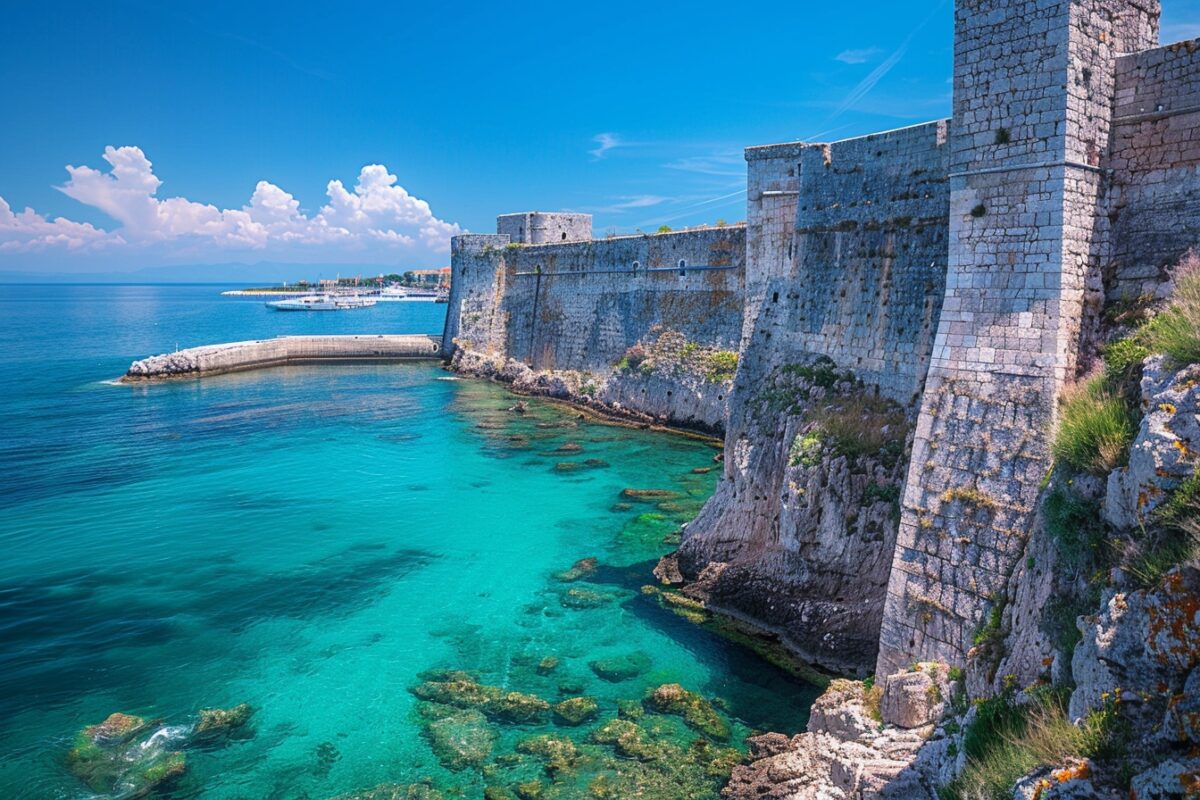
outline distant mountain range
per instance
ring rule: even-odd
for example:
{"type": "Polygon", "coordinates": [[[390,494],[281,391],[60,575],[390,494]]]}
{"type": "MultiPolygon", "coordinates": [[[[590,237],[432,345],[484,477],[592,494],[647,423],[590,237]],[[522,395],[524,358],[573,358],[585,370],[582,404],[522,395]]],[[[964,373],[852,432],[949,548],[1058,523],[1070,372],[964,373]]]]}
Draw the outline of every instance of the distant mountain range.
{"type": "Polygon", "coordinates": [[[268,285],[326,278],[362,276],[376,276],[380,274],[398,273],[422,267],[383,266],[376,264],[304,264],[269,262],[258,262],[252,264],[238,263],[177,265],[143,268],[129,271],[77,272],[57,272],[45,270],[0,270],[0,283],[194,283],[257,284],[268,285]]]}

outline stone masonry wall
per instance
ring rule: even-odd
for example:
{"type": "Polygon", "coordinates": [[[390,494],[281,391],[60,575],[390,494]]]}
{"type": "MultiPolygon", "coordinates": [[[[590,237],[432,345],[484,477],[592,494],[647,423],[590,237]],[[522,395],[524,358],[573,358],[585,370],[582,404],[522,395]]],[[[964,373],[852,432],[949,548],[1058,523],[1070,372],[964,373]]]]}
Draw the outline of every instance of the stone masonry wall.
{"type": "Polygon", "coordinates": [[[497,219],[497,233],[509,236],[512,242],[528,244],[539,244],[590,240],[592,236],[592,218],[590,214],[547,212],[525,212],[501,215],[497,219]]]}
{"type": "MultiPolygon", "coordinates": [[[[795,463],[790,454],[795,440],[813,432],[813,410],[855,402],[861,394],[880,391],[898,401],[899,423],[918,395],[937,324],[945,270],[948,148],[945,121],[821,146],[789,147],[788,157],[799,157],[793,228],[795,258],[759,261],[762,303],[739,362],[727,430],[724,477],[698,518],[686,528],[677,561],[687,589],[718,608],[767,628],[809,662],[834,671],[866,674],[873,665],[896,531],[891,492],[898,492],[905,473],[903,457],[883,452],[851,457],[826,453],[814,464],[795,463]],[[851,375],[865,384],[840,386],[832,375],[851,375]]],[[[864,428],[881,423],[860,418],[854,423],[864,428]]],[[[754,258],[757,242],[750,240],[748,258],[754,258]]],[[[775,243],[788,240],[776,229],[775,243]]]]}
{"type": "Polygon", "coordinates": [[[801,147],[792,259],[774,265],[774,271],[763,276],[762,305],[755,318],[752,340],[778,354],[777,361],[802,354],[824,355],[903,404],[911,403],[920,391],[932,344],[943,288],[947,242],[948,164],[947,122],[941,121],[826,145],[801,147]]]}
{"type": "Polygon", "coordinates": [[[1108,164],[1114,177],[1110,207],[1114,225],[1115,245],[1111,264],[1105,275],[1109,298],[1131,299],[1157,290],[1168,266],[1175,264],[1187,249],[1200,245],[1200,40],[1190,40],[1118,58],[1116,69],[1116,109],[1108,164]]]}
{"type": "Polygon", "coordinates": [[[1106,236],[1101,206],[1104,179],[1098,165],[1109,134],[1115,62],[1119,49],[1150,45],[1158,10],[1116,0],[1088,2],[973,0],[956,6],[954,125],[952,144],[949,268],[942,311],[913,448],[882,628],[877,673],[888,674],[913,660],[938,659],[962,664],[983,617],[998,603],[1033,522],[1040,483],[1050,466],[1048,448],[1058,390],[1075,374],[1089,288],[1098,286],[1106,236]]]}
{"type": "Polygon", "coordinates": [[[746,266],[746,311],[744,319],[743,344],[749,339],[756,318],[766,296],[767,284],[774,279],[788,278],[794,275],[794,246],[796,213],[800,182],[800,154],[804,147],[800,142],[747,148],[745,154],[747,165],[747,243],[746,266]]]}
{"type": "Polygon", "coordinates": [[[536,391],[534,374],[552,380],[544,392],[609,405],[608,409],[711,430],[724,429],[729,376],[708,376],[702,354],[723,351],[733,356],[739,349],[744,301],[745,227],[736,225],[688,231],[540,245],[516,245],[505,236],[455,238],[453,249],[454,278],[446,331],[446,355],[461,351],[456,363],[460,368],[509,380],[536,391]],[[653,357],[645,369],[617,369],[632,346],[639,345],[653,357]]]}

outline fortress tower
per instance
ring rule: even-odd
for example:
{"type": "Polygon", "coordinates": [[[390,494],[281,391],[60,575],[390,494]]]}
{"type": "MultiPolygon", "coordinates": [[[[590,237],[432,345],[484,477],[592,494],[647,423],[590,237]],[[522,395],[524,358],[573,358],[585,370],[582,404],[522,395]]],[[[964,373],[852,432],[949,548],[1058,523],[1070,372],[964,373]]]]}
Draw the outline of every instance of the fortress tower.
{"type": "Polygon", "coordinates": [[[962,664],[975,634],[1000,598],[1032,528],[1040,485],[1050,466],[1048,450],[1058,392],[1077,372],[1081,338],[1101,304],[1100,270],[1108,243],[1104,170],[1114,110],[1116,58],[1157,44],[1158,0],[960,0],[956,7],[948,268],[945,295],[919,416],[882,628],[877,673],[884,676],[915,660],[940,659],[962,664]]]}
{"type": "Polygon", "coordinates": [[[529,244],[541,244],[583,241],[590,240],[592,235],[592,215],[586,214],[555,212],[525,212],[501,215],[497,217],[497,234],[508,234],[512,243],[529,244]]]}

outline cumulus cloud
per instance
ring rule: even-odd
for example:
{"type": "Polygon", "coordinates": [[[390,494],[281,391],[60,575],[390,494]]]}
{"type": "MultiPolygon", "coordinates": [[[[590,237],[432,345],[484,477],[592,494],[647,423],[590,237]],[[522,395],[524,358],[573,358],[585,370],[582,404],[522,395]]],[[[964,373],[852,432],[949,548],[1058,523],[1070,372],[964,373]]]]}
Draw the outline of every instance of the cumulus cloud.
{"type": "Polygon", "coordinates": [[[264,251],[297,247],[318,247],[328,251],[365,251],[420,247],[436,253],[448,252],[450,237],[460,232],[459,226],[435,217],[427,202],[411,195],[383,165],[364,165],[350,190],[338,179],[327,183],[327,201],[315,215],[306,215],[293,195],[266,180],[258,182],[246,206],[228,210],[180,197],[160,198],[156,195],[163,182],[153,173],[153,165],[139,147],[106,147],[103,158],[109,165],[107,172],[86,166],[67,166],[69,180],[58,189],[71,198],[105,213],[120,225],[112,232],[61,218],[48,220],[29,209],[16,215],[0,197],[0,251],[26,252],[58,246],[74,250],[113,246],[146,247],[161,243],[198,244],[225,251],[264,251]]]}
{"type": "Polygon", "coordinates": [[[0,252],[30,252],[56,248],[79,250],[90,246],[95,247],[124,242],[119,236],[114,236],[87,223],[79,223],[61,218],[49,220],[29,208],[15,214],[4,198],[0,197],[0,252]]]}

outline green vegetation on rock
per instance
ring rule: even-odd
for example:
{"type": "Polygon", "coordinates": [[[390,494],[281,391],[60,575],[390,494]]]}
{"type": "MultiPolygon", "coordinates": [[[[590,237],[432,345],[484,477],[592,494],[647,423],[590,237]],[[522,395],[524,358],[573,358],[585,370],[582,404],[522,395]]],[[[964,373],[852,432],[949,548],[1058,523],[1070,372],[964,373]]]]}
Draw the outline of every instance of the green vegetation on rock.
{"type": "Polygon", "coordinates": [[[689,726],[702,733],[716,739],[727,740],[730,735],[730,728],[713,707],[711,703],[698,694],[685,689],[679,684],[665,684],[653,690],[646,698],[646,705],[657,712],[680,715],[689,726]]]}
{"type": "Polygon", "coordinates": [[[1104,475],[1125,463],[1136,430],[1127,401],[1111,385],[1102,374],[1064,393],[1058,426],[1052,446],[1052,454],[1056,460],[1076,470],[1096,475],[1104,475]]]}
{"type": "Polygon", "coordinates": [[[1012,800],[1014,783],[1039,767],[1069,765],[1088,758],[1106,761],[1120,759],[1122,727],[1115,705],[1092,713],[1078,725],[1072,724],[1065,711],[1066,694],[1060,690],[1037,689],[1020,703],[1011,692],[976,703],[976,716],[963,735],[963,747],[967,759],[965,768],[957,778],[938,792],[944,800],[1012,800]]]}
{"type": "Polygon", "coordinates": [[[501,722],[516,724],[540,723],[544,721],[550,710],[550,703],[533,695],[510,691],[498,687],[479,684],[470,674],[454,671],[436,671],[427,675],[423,682],[410,691],[420,699],[439,704],[479,710],[489,718],[501,722]]]}

